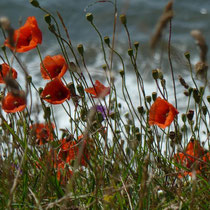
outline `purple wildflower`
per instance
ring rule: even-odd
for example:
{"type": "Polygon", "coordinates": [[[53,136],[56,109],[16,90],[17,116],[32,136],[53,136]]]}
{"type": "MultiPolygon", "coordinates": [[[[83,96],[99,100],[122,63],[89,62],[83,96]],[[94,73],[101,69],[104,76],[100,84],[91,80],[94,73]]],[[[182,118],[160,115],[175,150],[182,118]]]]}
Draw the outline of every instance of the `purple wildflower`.
{"type": "Polygon", "coordinates": [[[105,106],[100,105],[96,105],[96,109],[98,113],[99,111],[102,115],[103,117],[103,121],[105,119],[107,114],[107,110],[105,106]]]}

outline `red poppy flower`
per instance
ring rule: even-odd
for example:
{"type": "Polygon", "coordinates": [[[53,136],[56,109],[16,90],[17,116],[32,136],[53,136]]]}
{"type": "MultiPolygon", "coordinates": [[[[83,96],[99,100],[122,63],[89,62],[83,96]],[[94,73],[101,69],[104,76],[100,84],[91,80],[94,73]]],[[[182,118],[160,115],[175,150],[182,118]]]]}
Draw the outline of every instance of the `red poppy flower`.
{"type": "Polygon", "coordinates": [[[94,95],[93,98],[103,98],[109,94],[110,92],[110,87],[106,87],[101,83],[99,82],[101,81],[96,80],[95,83],[94,87],[90,88],[86,88],[85,90],[86,92],[91,94],[94,95]]]}
{"type": "Polygon", "coordinates": [[[15,79],[17,78],[17,73],[15,69],[11,68],[8,64],[4,63],[0,65],[0,83],[5,83],[4,79],[6,76],[10,76],[10,74],[12,78],[15,79]]]}
{"type": "Polygon", "coordinates": [[[61,161],[60,161],[57,166],[57,180],[60,181],[61,184],[64,185],[66,184],[69,179],[70,179],[73,174],[74,173],[70,170],[68,165],[61,161]]]}
{"type": "Polygon", "coordinates": [[[177,110],[173,105],[169,103],[165,100],[158,97],[152,105],[149,112],[149,125],[154,125],[154,124],[159,126],[159,127],[163,129],[165,128],[171,124],[175,117],[179,112],[177,110]]]}
{"type": "Polygon", "coordinates": [[[65,73],[68,67],[66,62],[63,56],[61,55],[49,56],[49,55],[45,57],[43,61],[43,65],[41,62],[40,67],[42,76],[44,79],[48,79],[48,80],[52,79],[56,77],[61,78],[65,73]],[[44,64],[44,68],[43,66],[44,64]]]}
{"type": "Polygon", "coordinates": [[[201,173],[201,170],[204,170],[206,166],[207,165],[203,162],[206,162],[210,160],[210,156],[208,152],[207,154],[202,146],[201,146],[199,141],[195,140],[191,140],[188,144],[186,148],[184,153],[182,152],[179,153],[174,156],[176,162],[188,169],[188,171],[183,170],[185,171],[178,169],[180,168],[176,168],[176,169],[181,172],[178,175],[179,179],[180,178],[187,175],[192,175],[192,170],[195,170],[197,174],[198,173],[201,173]],[[203,161],[199,161],[199,159],[201,160],[203,161]]]}
{"type": "Polygon", "coordinates": [[[70,99],[70,91],[63,83],[60,78],[55,78],[55,79],[51,81],[48,83],[47,84],[41,94],[41,97],[46,101],[52,104],[60,104],[64,102],[65,100],[70,99]]]}
{"type": "Polygon", "coordinates": [[[38,123],[32,125],[31,124],[30,129],[32,129],[33,130],[36,137],[36,140],[37,144],[42,145],[49,141],[53,140],[54,139],[53,134],[52,128],[53,130],[55,127],[55,126],[52,122],[50,126],[48,124],[38,123]]]}
{"type": "Polygon", "coordinates": [[[12,95],[14,94],[10,92],[2,99],[2,108],[5,112],[10,113],[14,113],[19,111],[23,111],[25,109],[26,105],[26,100],[25,95],[23,91],[21,91],[20,94],[16,95],[12,95]]]}
{"type": "MultiPolygon", "coordinates": [[[[73,140],[68,141],[67,139],[62,139],[61,142],[61,146],[60,151],[58,155],[59,158],[67,163],[69,163],[73,160],[76,160],[78,157],[80,150],[80,142],[72,141],[73,140]]],[[[88,153],[86,147],[84,147],[83,151],[83,155],[81,157],[80,164],[84,166],[87,166],[86,159],[89,159],[88,153]]],[[[77,138],[80,140],[84,137],[82,135],[77,138]]],[[[87,143],[85,142],[84,142],[85,144],[87,143]]]]}
{"type": "Polygon", "coordinates": [[[8,37],[8,39],[6,39],[4,44],[11,49],[16,51],[17,52],[22,53],[30,50],[36,47],[37,45],[42,43],[42,34],[39,28],[35,17],[31,16],[33,17],[28,17],[24,25],[18,29],[14,31],[13,38],[14,46],[12,46],[11,42],[8,37]]]}

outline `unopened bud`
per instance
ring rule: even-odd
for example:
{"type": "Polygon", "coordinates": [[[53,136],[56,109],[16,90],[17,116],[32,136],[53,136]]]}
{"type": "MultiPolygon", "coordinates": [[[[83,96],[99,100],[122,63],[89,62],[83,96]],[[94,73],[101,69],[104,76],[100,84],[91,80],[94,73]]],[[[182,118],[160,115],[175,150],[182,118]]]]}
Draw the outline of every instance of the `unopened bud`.
{"type": "Polygon", "coordinates": [[[51,23],[51,18],[50,14],[46,14],[44,17],[45,22],[49,24],[51,23]]]}
{"type": "Polygon", "coordinates": [[[201,97],[198,90],[197,89],[193,89],[193,97],[196,103],[199,103],[201,98],[201,97]]]}
{"type": "Polygon", "coordinates": [[[151,103],[151,96],[146,96],[146,101],[149,103],[151,103]]]}
{"type": "Polygon", "coordinates": [[[187,52],[184,54],[187,59],[189,60],[190,58],[190,54],[191,53],[187,52]]]}
{"type": "Polygon", "coordinates": [[[27,75],[27,80],[30,84],[32,81],[32,77],[29,75],[27,75]]]}
{"type": "Polygon", "coordinates": [[[90,22],[94,21],[93,20],[93,16],[92,13],[87,13],[86,15],[86,19],[90,22]]]}
{"type": "Polygon", "coordinates": [[[43,90],[44,89],[40,87],[38,90],[39,94],[41,95],[41,94],[43,90]]]}
{"type": "Polygon", "coordinates": [[[176,135],[177,134],[173,131],[170,131],[169,136],[170,139],[173,140],[175,139],[176,135]]]}
{"type": "Polygon", "coordinates": [[[140,114],[144,114],[144,107],[142,106],[138,106],[137,109],[140,114]]]}
{"type": "Polygon", "coordinates": [[[186,114],[182,114],[181,117],[183,122],[185,123],[186,121],[186,114]]]}
{"type": "Polygon", "coordinates": [[[30,3],[35,7],[40,7],[39,2],[36,0],[30,0],[30,3]]]}
{"type": "Polygon", "coordinates": [[[184,86],[187,90],[189,87],[189,86],[181,76],[179,76],[179,80],[182,86],[184,86]]]}
{"type": "Polygon", "coordinates": [[[127,21],[127,19],[125,14],[121,14],[123,15],[120,15],[120,20],[123,25],[126,25],[127,21]]]}
{"type": "Polygon", "coordinates": [[[50,107],[45,107],[44,112],[44,117],[45,119],[49,119],[51,115],[51,111],[50,107]]]}
{"type": "Polygon", "coordinates": [[[207,96],[207,100],[210,104],[210,96],[207,96]]]}
{"type": "Polygon", "coordinates": [[[107,65],[105,64],[103,64],[102,67],[105,72],[107,69],[107,65]]]}
{"type": "Polygon", "coordinates": [[[207,113],[207,107],[206,106],[202,106],[202,111],[205,116],[207,113]]]}
{"type": "Polygon", "coordinates": [[[157,92],[152,92],[152,97],[153,101],[155,101],[157,97],[157,92]]]}
{"type": "Polygon", "coordinates": [[[155,80],[157,80],[159,77],[159,73],[158,69],[154,69],[153,71],[152,69],[152,75],[155,80]]]}
{"type": "Polygon", "coordinates": [[[82,43],[81,45],[80,43],[77,47],[77,49],[81,56],[83,56],[84,50],[82,43]]]}
{"type": "Polygon", "coordinates": [[[134,46],[136,49],[137,50],[139,46],[139,42],[134,42],[134,46]]]}
{"type": "Polygon", "coordinates": [[[187,114],[187,117],[189,121],[192,121],[194,115],[194,111],[193,110],[189,110],[187,114]]]}
{"type": "Polygon", "coordinates": [[[119,72],[122,78],[124,75],[124,70],[120,70],[119,72]]]}
{"type": "Polygon", "coordinates": [[[110,40],[108,36],[106,36],[104,37],[104,41],[109,47],[110,45],[110,40]]]}
{"type": "Polygon", "coordinates": [[[128,49],[128,54],[129,56],[133,56],[133,49],[128,49]]]}

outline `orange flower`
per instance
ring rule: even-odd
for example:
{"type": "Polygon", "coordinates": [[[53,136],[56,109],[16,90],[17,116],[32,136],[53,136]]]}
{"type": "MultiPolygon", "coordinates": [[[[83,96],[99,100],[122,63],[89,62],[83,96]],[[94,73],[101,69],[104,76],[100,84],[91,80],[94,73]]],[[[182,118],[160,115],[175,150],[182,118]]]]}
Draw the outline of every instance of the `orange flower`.
{"type": "Polygon", "coordinates": [[[180,169],[179,168],[175,168],[181,172],[178,175],[179,179],[180,178],[187,175],[192,175],[192,171],[196,169],[196,173],[201,173],[201,170],[205,169],[206,165],[204,162],[208,162],[210,159],[209,151],[207,154],[205,151],[203,147],[201,147],[200,142],[197,140],[191,140],[188,144],[186,148],[184,153],[181,152],[175,155],[174,157],[176,162],[180,164],[186,168],[190,170],[186,171],[180,171],[180,169]],[[201,160],[203,161],[200,161],[201,160]]]}
{"type": "Polygon", "coordinates": [[[5,112],[10,113],[14,113],[19,111],[23,111],[25,109],[26,105],[26,100],[25,95],[23,91],[21,91],[19,95],[14,95],[13,93],[9,92],[2,100],[2,108],[5,112]]]}
{"type": "Polygon", "coordinates": [[[43,61],[43,65],[42,62],[40,65],[42,77],[49,80],[54,78],[56,77],[61,78],[65,73],[68,67],[66,62],[63,56],[61,55],[49,56],[49,55],[45,57],[43,61]],[[43,66],[44,64],[44,68],[43,66]]]}
{"type": "Polygon", "coordinates": [[[11,68],[8,64],[4,63],[0,65],[0,83],[5,83],[4,79],[6,76],[10,76],[10,74],[12,78],[15,79],[17,78],[17,71],[16,73],[15,69],[11,68]]]}
{"type": "Polygon", "coordinates": [[[159,127],[163,129],[165,128],[171,124],[175,117],[179,112],[177,110],[173,105],[169,103],[165,100],[158,97],[152,105],[149,112],[149,125],[154,125],[154,124],[159,126],[159,127]]]}
{"type": "Polygon", "coordinates": [[[57,166],[57,180],[60,181],[61,184],[64,185],[66,184],[69,179],[70,179],[73,174],[73,173],[69,168],[69,166],[64,163],[65,162],[60,161],[57,166]]]}
{"type": "Polygon", "coordinates": [[[106,87],[101,83],[99,82],[101,81],[96,80],[95,83],[94,87],[90,88],[86,88],[85,90],[86,92],[91,94],[94,95],[93,98],[103,98],[109,94],[110,92],[110,87],[106,87]]]}
{"type": "Polygon", "coordinates": [[[53,134],[52,128],[53,130],[55,127],[55,126],[52,122],[51,126],[47,125],[49,124],[37,123],[30,126],[30,128],[34,133],[36,137],[36,140],[37,144],[42,145],[49,141],[54,139],[53,134]]]}
{"type": "Polygon", "coordinates": [[[60,78],[55,78],[55,79],[51,81],[48,83],[47,84],[41,94],[41,97],[46,101],[52,104],[60,104],[64,102],[65,100],[70,99],[70,91],[63,83],[60,78]]]}
{"type": "Polygon", "coordinates": [[[42,34],[39,28],[35,17],[31,16],[33,17],[28,17],[24,25],[18,29],[14,31],[13,38],[14,46],[12,46],[11,42],[8,37],[8,39],[6,39],[4,44],[11,49],[16,51],[17,52],[22,53],[30,50],[36,47],[37,45],[42,43],[42,34]]]}

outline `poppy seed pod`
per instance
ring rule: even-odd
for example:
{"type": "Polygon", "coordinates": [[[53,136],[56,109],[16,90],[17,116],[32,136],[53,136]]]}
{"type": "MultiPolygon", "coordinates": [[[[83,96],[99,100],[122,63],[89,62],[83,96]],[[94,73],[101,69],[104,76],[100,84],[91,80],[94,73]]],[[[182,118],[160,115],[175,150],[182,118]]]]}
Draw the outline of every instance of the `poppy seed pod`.
{"type": "Polygon", "coordinates": [[[146,101],[149,103],[151,103],[151,96],[146,96],[146,101]]]}
{"type": "Polygon", "coordinates": [[[191,53],[187,52],[184,54],[187,59],[189,60],[190,58],[190,54],[191,53]]]}
{"type": "Polygon", "coordinates": [[[140,114],[144,114],[144,107],[142,106],[138,106],[137,109],[140,114]]]}
{"type": "Polygon", "coordinates": [[[46,22],[46,23],[50,24],[51,22],[51,15],[50,14],[46,14],[44,17],[44,19],[46,22]]]}
{"type": "Polygon", "coordinates": [[[126,25],[127,21],[127,19],[125,14],[121,14],[123,15],[120,15],[120,20],[123,25],[126,25]]]}
{"type": "Polygon", "coordinates": [[[35,7],[40,7],[39,2],[36,0],[30,0],[30,3],[35,7]]]}
{"type": "Polygon", "coordinates": [[[122,78],[124,75],[124,70],[120,70],[119,72],[122,78]]]}
{"type": "Polygon", "coordinates": [[[77,49],[80,55],[83,56],[84,50],[82,43],[81,45],[80,43],[77,47],[77,49]]]}
{"type": "Polygon", "coordinates": [[[192,121],[194,115],[194,111],[193,110],[189,110],[186,116],[187,116],[188,120],[192,121]]]}
{"type": "Polygon", "coordinates": [[[110,45],[110,38],[107,36],[104,37],[104,41],[109,47],[110,45]]]}
{"type": "Polygon", "coordinates": [[[206,106],[202,106],[202,111],[205,116],[207,113],[207,107],[206,106]]]}
{"type": "Polygon", "coordinates": [[[152,92],[152,97],[153,101],[155,101],[157,97],[157,92],[152,92]]]}
{"type": "Polygon", "coordinates": [[[134,46],[136,49],[137,50],[139,46],[139,42],[134,42],[134,46]]]}
{"type": "Polygon", "coordinates": [[[159,77],[159,73],[158,69],[154,69],[153,71],[152,69],[152,75],[155,80],[157,80],[159,77]]]}
{"type": "Polygon", "coordinates": [[[93,16],[92,13],[87,13],[86,15],[86,19],[90,22],[94,21],[93,20],[93,16]]]}
{"type": "Polygon", "coordinates": [[[129,56],[133,56],[133,49],[128,49],[128,54],[129,56]]]}

